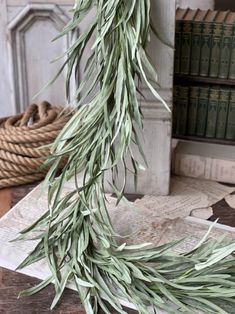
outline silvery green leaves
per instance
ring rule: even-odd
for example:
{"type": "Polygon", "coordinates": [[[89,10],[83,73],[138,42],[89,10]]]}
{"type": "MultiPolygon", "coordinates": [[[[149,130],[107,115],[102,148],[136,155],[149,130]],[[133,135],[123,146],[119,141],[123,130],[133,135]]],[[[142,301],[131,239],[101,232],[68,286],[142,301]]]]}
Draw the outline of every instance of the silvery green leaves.
{"type": "MultiPolygon", "coordinates": [[[[48,188],[48,212],[30,227],[23,231],[19,239],[35,239],[39,241],[35,249],[19,267],[22,268],[42,259],[46,259],[52,275],[38,286],[21,293],[22,297],[39,291],[52,282],[55,286],[55,297],[51,307],[56,306],[67,284],[72,281],[76,287],[87,313],[97,313],[100,307],[106,313],[110,313],[107,303],[113,307],[117,313],[125,313],[119,300],[127,300],[134,304],[140,313],[149,314],[152,308],[157,307],[171,313],[198,313],[199,309],[207,313],[226,313],[225,305],[233,305],[235,296],[234,281],[234,262],[231,256],[233,245],[229,242],[227,254],[223,248],[223,242],[204,242],[192,252],[186,255],[177,255],[171,251],[178,243],[171,243],[154,249],[144,245],[139,246],[117,245],[116,236],[109,218],[104,190],[104,175],[107,170],[118,173],[118,165],[122,165],[127,176],[126,156],[130,155],[134,174],[141,167],[130,147],[134,142],[145,157],[138,137],[143,127],[141,111],[137,95],[136,78],[144,81],[155,96],[168,108],[154,87],[158,76],[145,51],[149,36],[149,24],[150,0],[77,0],[73,10],[73,17],[60,36],[76,30],[85,17],[94,13],[93,18],[87,28],[72,44],[66,53],[67,59],[63,67],[68,67],[67,84],[68,91],[71,76],[78,71],[79,63],[90,40],[94,38],[90,56],[84,71],[84,79],[79,85],[74,96],[79,110],[74,110],[74,115],[61,132],[51,148],[53,156],[46,162],[51,166],[45,184],[48,188]],[[75,189],[66,195],[62,194],[65,182],[75,176],[75,189]],[[60,162],[66,162],[62,173],[58,173],[60,162]],[[82,177],[82,182],[78,182],[76,177],[79,173],[82,177]],[[225,303],[218,302],[218,297],[225,303]]],[[[116,187],[115,180],[110,182],[119,200],[124,196],[125,176],[121,190],[116,187]]]]}

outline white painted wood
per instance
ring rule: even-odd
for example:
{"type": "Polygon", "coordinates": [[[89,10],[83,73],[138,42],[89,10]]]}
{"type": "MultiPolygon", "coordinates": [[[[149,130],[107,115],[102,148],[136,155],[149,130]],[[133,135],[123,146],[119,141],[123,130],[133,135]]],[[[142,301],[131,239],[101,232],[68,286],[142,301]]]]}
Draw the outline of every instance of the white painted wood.
{"type": "Polygon", "coordinates": [[[29,4],[9,23],[8,27],[10,34],[11,58],[13,70],[14,86],[16,105],[17,111],[23,111],[33,100],[37,102],[44,99],[57,105],[64,105],[66,102],[64,84],[66,72],[64,71],[55,84],[41,93],[38,97],[34,98],[35,95],[54,77],[65,60],[65,57],[58,62],[51,64],[51,61],[62,55],[67,48],[68,42],[68,38],[64,37],[52,43],[52,39],[56,37],[69,20],[62,10],[57,5],[29,4]]]}
{"type": "MultiPolygon", "coordinates": [[[[125,193],[138,194],[146,194],[165,195],[169,194],[170,176],[171,150],[171,114],[164,107],[162,103],[158,102],[145,86],[142,86],[142,91],[145,95],[147,100],[141,100],[141,102],[144,118],[144,131],[143,148],[148,164],[146,171],[139,171],[138,176],[138,185],[136,191],[134,185],[134,179],[132,174],[128,173],[125,193]]],[[[148,48],[149,55],[159,74],[159,81],[160,85],[159,92],[170,107],[172,107],[173,71],[174,49],[164,44],[152,34],[151,42],[148,48]]],[[[154,0],[152,3],[152,18],[155,28],[162,34],[162,38],[173,47],[175,34],[175,1],[169,0],[154,0]]],[[[119,188],[123,179],[123,174],[122,167],[120,167],[117,183],[118,182],[119,188]]],[[[136,147],[132,147],[135,153],[135,157],[143,164],[142,159],[139,155],[136,147]]],[[[111,191],[108,185],[106,190],[111,191]]],[[[110,175],[107,179],[110,180],[110,175]]]]}
{"type": "Polygon", "coordinates": [[[12,94],[13,92],[11,87],[9,71],[9,62],[8,64],[9,57],[8,53],[7,44],[8,38],[6,33],[7,29],[7,7],[6,0],[0,0],[0,57],[1,55],[0,64],[0,76],[1,80],[0,87],[0,116],[8,116],[14,111],[13,98],[12,94]]]}
{"type": "MultiPolygon", "coordinates": [[[[137,193],[144,194],[166,195],[169,194],[170,178],[171,148],[171,113],[167,112],[162,103],[157,102],[152,95],[148,92],[147,100],[142,103],[144,118],[144,141],[143,146],[148,164],[146,171],[139,173],[137,193]]],[[[174,51],[173,47],[175,35],[175,1],[169,0],[154,0],[152,3],[152,19],[154,26],[158,31],[164,41],[168,43],[171,47],[164,44],[152,34],[149,50],[149,55],[159,74],[159,83],[160,85],[159,92],[170,108],[172,107],[173,73],[174,51]]],[[[127,185],[127,192],[134,193],[133,185],[133,181],[130,175],[127,185]]]]}
{"type": "Polygon", "coordinates": [[[74,0],[51,0],[48,5],[48,1],[20,0],[15,1],[7,0],[0,0],[0,51],[1,55],[0,66],[0,71],[1,77],[4,77],[4,83],[0,85],[0,116],[10,115],[23,110],[32,102],[39,102],[45,99],[57,105],[63,105],[66,103],[65,86],[64,82],[65,78],[65,70],[53,86],[46,90],[35,99],[32,98],[53,78],[61,66],[65,59],[65,57],[53,64],[50,62],[62,55],[67,49],[70,38],[64,37],[53,43],[51,41],[62,29],[67,23],[72,13],[68,11],[74,6],[74,0]]]}
{"type": "Polygon", "coordinates": [[[24,6],[30,3],[33,4],[33,3],[38,4],[52,4],[61,5],[59,6],[67,5],[71,7],[72,6],[73,8],[75,0],[49,0],[51,1],[43,0],[11,0],[7,0],[8,7],[9,6],[24,6]]]}

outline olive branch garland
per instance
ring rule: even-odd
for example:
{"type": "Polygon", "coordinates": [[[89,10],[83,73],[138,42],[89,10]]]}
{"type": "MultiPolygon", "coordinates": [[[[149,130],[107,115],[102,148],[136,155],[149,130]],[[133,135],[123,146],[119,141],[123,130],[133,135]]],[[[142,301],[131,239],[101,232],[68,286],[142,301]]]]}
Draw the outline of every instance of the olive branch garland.
{"type": "Polygon", "coordinates": [[[140,314],[149,314],[156,307],[171,313],[198,313],[198,309],[205,313],[229,313],[227,309],[233,308],[235,300],[235,263],[232,254],[235,249],[235,243],[221,240],[207,241],[208,234],[194,250],[182,256],[171,251],[180,241],[149,249],[147,244],[131,246],[125,244],[118,246],[116,239],[117,235],[113,229],[107,209],[104,184],[106,170],[113,173],[112,187],[120,202],[123,197],[127,172],[126,156],[130,156],[135,176],[141,166],[132,152],[133,143],[138,146],[140,153],[144,156],[138,135],[143,130],[143,121],[138,96],[136,78],[145,82],[154,95],[159,100],[169,109],[167,105],[157,92],[152,81],[157,82],[157,74],[145,51],[150,32],[150,0],[76,0],[73,18],[60,35],[60,37],[76,29],[86,16],[95,9],[96,13],[91,23],[66,52],[68,57],[60,72],[67,66],[67,92],[73,71],[77,72],[79,63],[91,36],[96,36],[85,70],[85,78],[80,84],[76,92],[78,110],[64,128],[52,146],[53,155],[47,162],[51,167],[45,182],[48,187],[48,211],[30,227],[22,231],[18,240],[37,240],[38,244],[18,268],[23,268],[45,258],[52,274],[38,285],[20,293],[20,296],[29,296],[41,290],[51,283],[55,285],[55,296],[51,308],[56,306],[67,284],[74,282],[87,313],[96,314],[100,306],[105,313],[110,313],[107,303],[119,313],[125,313],[120,300],[126,300],[134,304],[140,314]],[[124,170],[123,187],[118,189],[115,183],[115,176],[121,163],[124,170]],[[64,196],[63,191],[64,183],[74,176],[76,189],[64,196]],[[59,164],[66,159],[67,161],[62,173],[58,176],[59,164]],[[77,174],[82,174],[83,183],[77,182],[77,174]]]}

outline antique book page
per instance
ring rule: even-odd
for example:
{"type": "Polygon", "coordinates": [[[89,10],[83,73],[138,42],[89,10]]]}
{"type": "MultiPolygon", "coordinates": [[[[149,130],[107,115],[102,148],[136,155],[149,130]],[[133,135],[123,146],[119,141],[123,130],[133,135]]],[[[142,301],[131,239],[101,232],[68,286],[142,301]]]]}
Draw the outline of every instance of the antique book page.
{"type": "Polygon", "coordinates": [[[182,217],[186,217],[190,215],[191,211],[196,209],[207,208],[211,206],[231,193],[235,190],[235,188],[229,187],[212,181],[176,176],[171,177],[171,194],[168,196],[157,197],[148,195],[143,198],[135,203],[138,208],[153,210],[154,208],[156,217],[166,218],[170,218],[172,219],[182,217]]]}
{"type": "MultiPolygon", "coordinates": [[[[111,218],[115,229],[120,236],[118,242],[123,243],[134,244],[146,242],[150,242],[155,246],[175,240],[185,238],[185,240],[175,249],[181,253],[193,249],[203,237],[212,223],[192,217],[182,219],[194,208],[205,206],[214,202],[229,194],[233,189],[216,184],[212,182],[203,183],[193,179],[177,178],[172,179],[172,196],[163,197],[147,196],[140,200],[138,200],[130,206],[123,202],[117,208],[115,205],[116,199],[108,195],[109,204],[108,206],[111,218]]],[[[21,201],[6,214],[0,221],[0,266],[13,270],[21,263],[34,248],[37,243],[36,241],[14,242],[10,242],[18,236],[19,232],[31,224],[43,214],[48,209],[47,199],[47,195],[43,193],[40,184],[21,201]]],[[[40,261],[20,271],[20,272],[40,279],[44,279],[48,277],[50,272],[44,261],[40,261]]],[[[235,228],[231,228],[226,226],[216,225],[209,236],[215,238],[219,237],[225,233],[231,238],[235,238],[235,228]]],[[[70,192],[73,188],[73,184],[67,184],[64,193],[70,192]]]]}
{"type": "MultiPolygon", "coordinates": [[[[142,199],[129,206],[124,203],[115,206],[116,199],[108,196],[109,204],[109,210],[114,227],[121,236],[119,242],[135,243],[150,242],[154,245],[158,245],[173,240],[186,237],[188,239],[180,246],[179,251],[187,250],[193,247],[203,236],[209,227],[203,221],[192,218],[188,220],[181,219],[189,214],[192,209],[206,207],[222,198],[232,192],[234,189],[210,181],[204,182],[194,179],[175,177],[172,181],[172,192],[171,196],[160,197],[152,196],[146,196],[142,199]]],[[[4,216],[0,221],[0,266],[11,269],[15,269],[33,249],[36,245],[36,241],[18,242],[9,242],[16,238],[19,232],[31,224],[41,216],[48,209],[46,193],[42,193],[41,186],[38,186],[4,216]]],[[[47,268],[42,261],[27,268],[21,272],[40,278],[45,278],[49,273],[47,268]]],[[[220,236],[224,231],[217,227],[212,231],[211,236],[220,236]]],[[[73,184],[66,184],[64,193],[73,190],[73,184]]],[[[223,227],[232,235],[233,228],[223,227]]]]}

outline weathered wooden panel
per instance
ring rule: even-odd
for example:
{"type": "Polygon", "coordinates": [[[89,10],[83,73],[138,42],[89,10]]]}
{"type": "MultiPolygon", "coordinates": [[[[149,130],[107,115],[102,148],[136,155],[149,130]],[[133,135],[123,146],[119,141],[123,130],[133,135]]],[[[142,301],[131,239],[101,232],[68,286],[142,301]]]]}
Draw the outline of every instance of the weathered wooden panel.
{"type": "Polygon", "coordinates": [[[7,0],[7,5],[10,6],[24,6],[30,3],[33,4],[33,3],[40,4],[46,4],[50,3],[51,4],[55,4],[60,6],[67,5],[71,7],[72,6],[74,6],[74,0],[49,0],[51,1],[43,0],[7,0]]]}
{"type": "MultiPolygon", "coordinates": [[[[52,0],[48,5],[48,1],[36,0],[38,1],[22,0],[13,1],[9,0],[0,0],[0,51],[1,55],[0,66],[0,72],[1,76],[4,80],[0,87],[0,116],[4,116],[24,110],[33,100],[34,95],[38,93],[54,76],[57,72],[65,59],[62,59],[54,64],[50,64],[54,59],[62,55],[66,50],[70,39],[65,37],[53,43],[52,40],[62,29],[67,23],[71,14],[70,10],[74,4],[74,0],[52,0]]],[[[38,97],[33,101],[40,101],[46,99],[57,105],[64,105],[66,101],[65,91],[64,87],[65,73],[63,73],[53,86],[46,90],[38,97]]]]}
{"type": "MultiPolygon", "coordinates": [[[[147,171],[139,173],[138,186],[137,193],[144,194],[153,194],[166,195],[169,193],[170,179],[171,145],[171,113],[167,112],[162,103],[160,103],[148,92],[147,100],[142,102],[143,113],[145,118],[144,123],[144,139],[143,146],[148,164],[147,171]]],[[[173,45],[174,47],[175,27],[175,0],[152,0],[152,19],[155,28],[161,36],[161,39],[169,45],[166,45],[152,34],[151,42],[149,48],[149,55],[158,72],[160,85],[159,92],[171,109],[172,105],[173,75],[174,52],[173,45]]],[[[130,175],[127,186],[127,191],[130,193],[134,192],[133,180],[130,175]]]]}
{"type": "MultiPolygon", "coordinates": [[[[21,111],[32,102],[34,97],[55,75],[64,62],[64,58],[57,62],[51,65],[51,61],[62,55],[66,50],[68,42],[68,38],[64,37],[52,43],[51,42],[67,23],[69,19],[59,7],[55,5],[29,4],[14,18],[8,26],[11,40],[10,43],[14,85],[16,110],[21,111]]],[[[66,103],[65,92],[64,87],[65,73],[62,73],[57,82],[40,94],[34,101],[45,99],[58,105],[62,105],[66,103]]]]}
{"type": "Polygon", "coordinates": [[[13,109],[13,100],[12,91],[9,72],[9,62],[7,45],[7,41],[8,39],[6,35],[7,25],[7,11],[6,2],[5,0],[1,0],[0,3],[0,57],[1,55],[0,64],[0,77],[1,81],[0,86],[0,116],[6,116],[12,113],[13,109]]]}
{"type": "MultiPolygon", "coordinates": [[[[138,183],[137,190],[135,190],[133,176],[129,171],[125,193],[165,195],[169,194],[170,176],[171,150],[171,113],[166,110],[161,102],[157,101],[145,86],[141,86],[142,91],[145,95],[146,99],[141,99],[141,103],[144,117],[144,131],[143,148],[148,164],[146,171],[139,171],[138,176],[138,183]]],[[[151,59],[157,70],[159,77],[160,88],[157,89],[170,108],[172,105],[173,75],[174,50],[175,24],[175,0],[152,0],[152,18],[155,27],[161,35],[162,40],[168,43],[168,46],[158,39],[152,33],[151,42],[148,49],[151,59]]],[[[123,174],[121,166],[117,180],[120,181],[119,187],[123,179],[123,174]]],[[[135,152],[135,157],[141,161],[142,159],[139,155],[135,147],[132,148],[135,152]]]]}

